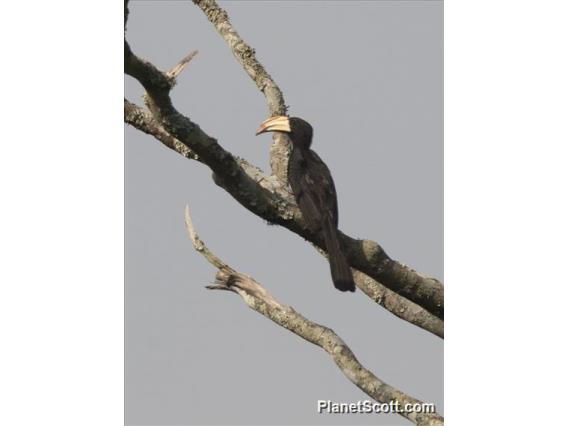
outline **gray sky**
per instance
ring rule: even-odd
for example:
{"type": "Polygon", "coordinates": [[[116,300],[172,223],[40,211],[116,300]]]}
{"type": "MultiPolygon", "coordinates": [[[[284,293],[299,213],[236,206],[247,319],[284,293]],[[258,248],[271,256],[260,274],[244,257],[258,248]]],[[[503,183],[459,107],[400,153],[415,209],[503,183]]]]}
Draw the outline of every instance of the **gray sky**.
{"type": "MultiPolygon", "coordinates": [[[[247,308],[237,295],[204,290],[216,271],[193,250],[183,224],[183,207],[189,202],[196,228],[209,247],[234,267],[257,278],[280,301],[290,305],[315,322],[331,327],[345,340],[362,363],[384,381],[425,402],[432,402],[443,412],[443,341],[387,313],[359,291],[352,295],[334,290],[326,261],[302,238],[253,216],[211,181],[211,172],[201,164],[184,159],[149,136],[126,127],[126,419],[128,425],[261,424],[409,424],[397,415],[322,415],[315,412],[318,398],[350,403],[369,398],[346,379],[326,353],[247,308]]],[[[341,229],[351,236],[377,240],[392,257],[426,274],[443,278],[443,61],[443,3],[436,1],[287,2],[267,1],[222,1],[240,35],[256,49],[257,56],[284,92],[291,114],[305,118],[315,129],[313,147],[330,167],[338,191],[341,229]]],[[[255,137],[254,132],[267,113],[264,98],[198,8],[189,2],[132,1],[127,36],[133,51],[166,70],[191,50],[200,50],[181,77],[173,93],[174,104],[226,148],[268,171],[269,136],[255,137]]],[[[141,105],[141,86],[127,77],[126,97],[141,105]]]]}

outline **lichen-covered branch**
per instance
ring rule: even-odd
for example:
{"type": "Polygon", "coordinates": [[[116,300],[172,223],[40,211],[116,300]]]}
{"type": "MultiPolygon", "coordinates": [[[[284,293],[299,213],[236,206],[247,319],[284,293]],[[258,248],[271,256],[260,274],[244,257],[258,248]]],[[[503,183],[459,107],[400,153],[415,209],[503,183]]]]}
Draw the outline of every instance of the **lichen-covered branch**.
{"type": "MultiPolygon", "coordinates": [[[[366,274],[351,267],[354,280],[357,287],[371,299],[384,308],[396,316],[430,332],[442,338],[444,337],[444,324],[443,320],[430,313],[420,306],[407,299],[403,298],[395,292],[387,288],[366,274]]],[[[328,259],[328,255],[323,248],[315,246],[318,252],[328,259]]]]}
{"type": "MultiPolygon", "coordinates": [[[[201,254],[214,266],[218,269],[216,276],[216,284],[208,287],[210,289],[228,290],[238,294],[249,307],[306,340],[320,347],[326,351],[346,377],[370,397],[381,403],[388,403],[395,402],[397,407],[404,407],[408,404],[421,404],[421,401],[407,395],[382,381],[360,363],[345,342],[331,329],[309,320],[289,306],[282,304],[272,297],[265,288],[251,277],[237,271],[229,266],[207,248],[196,232],[192,222],[188,206],[185,212],[186,226],[195,249],[201,254]]],[[[402,410],[399,414],[418,425],[443,425],[443,417],[435,413],[418,413],[402,410]]]]}
{"type": "MultiPolygon", "coordinates": [[[[227,12],[219,6],[215,0],[192,0],[202,10],[209,21],[213,24],[217,31],[226,42],[237,60],[266,98],[269,116],[286,115],[288,109],[285,103],[283,93],[261,63],[257,60],[255,50],[242,39],[231,23],[227,12]]],[[[277,177],[283,182],[287,182],[287,167],[290,151],[289,137],[283,133],[273,133],[273,142],[270,149],[270,163],[272,171],[272,175],[277,177]]]]}
{"type": "Polygon", "coordinates": [[[183,156],[190,159],[199,160],[199,157],[185,145],[166,131],[154,118],[150,112],[125,99],[124,102],[124,122],[129,124],[141,131],[154,137],[160,141],[169,148],[177,152],[183,156]]]}
{"type": "Polygon", "coordinates": [[[214,26],[218,32],[228,44],[236,58],[246,72],[265,96],[267,102],[270,115],[285,115],[287,111],[284,99],[283,93],[262,65],[256,58],[255,50],[242,39],[232,25],[227,12],[219,6],[215,0],[193,0],[194,3],[203,11],[207,18],[214,26]]]}
{"type": "Polygon", "coordinates": [[[439,337],[444,338],[444,324],[443,320],[432,314],[420,306],[406,299],[402,298],[405,302],[401,304],[401,296],[395,292],[378,283],[378,282],[366,274],[352,268],[353,276],[357,287],[363,291],[367,296],[393,314],[398,317],[432,333],[439,337]]]}
{"type": "MultiPolygon", "coordinates": [[[[309,232],[292,195],[283,181],[276,176],[268,176],[255,166],[227,151],[188,117],[179,113],[172,104],[170,92],[180,71],[185,67],[187,57],[182,60],[183,66],[177,65],[170,73],[160,71],[151,63],[136,56],[125,41],[125,72],[140,82],[147,91],[145,99],[150,114],[144,114],[144,110],[134,108],[130,103],[125,104],[125,117],[127,121],[144,131],[152,134],[166,145],[185,156],[193,155],[212,170],[214,181],[228,192],[243,206],[258,216],[272,223],[279,224],[296,233],[321,248],[326,247],[320,237],[309,232]],[[180,149],[178,142],[187,147],[187,151],[180,149]],[[172,137],[168,139],[163,132],[172,137]]],[[[341,234],[347,257],[352,267],[369,276],[373,280],[361,280],[366,294],[398,316],[440,336],[441,323],[432,320],[431,315],[443,319],[443,287],[439,281],[422,275],[391,259],[377,243],[369,240],[358,240],[341,234]],[[419,313],[414,303],[429,312],[419,313]],[[381,285],[388,287],[392,292],[385,292],[381,285]],[[386,303],[385,294],[390,302],[386,303]]],[[[209,6],[215,2],[208,1],[209,6]]]]}

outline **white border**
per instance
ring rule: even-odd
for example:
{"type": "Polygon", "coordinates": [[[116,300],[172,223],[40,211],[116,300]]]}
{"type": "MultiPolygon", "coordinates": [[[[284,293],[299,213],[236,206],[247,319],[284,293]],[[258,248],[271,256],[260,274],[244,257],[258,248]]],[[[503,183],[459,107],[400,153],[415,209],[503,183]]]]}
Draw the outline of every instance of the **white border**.
{"type": "Polygon", "coordinates": [[[568,280],[565,274],[568,211],[567,207],[568,81],[568,3],[564,1],[477,1],[462,2],[451,0],[445,4],[445,257],[447,298],[445,395],[446,419],[450,425],[556,425],[565,421],[562,409],[566,393],[566,305],[568,280]]]}
{"type": "MultiPolygon", "coordinates": [[[[0,425],[119,425],[123,423],[123,197],[122,101],[119,94],[122,90],[122,4],[110,1],[84,6],[71,1],[8,3],[0,30],[3,41],[2,146],[0,166],[3,206],[1,212],[0,322],[2,349],[0,353],[0,425]]],[[[568,69],[566,52],[568,4],[564,1],[446,1],[446,79],[446,282],[448,299],[446,345],[446,417],[449,424],[561,424],[567,355],[565,339],[567,209],[566,202],[568,69]]]]}
{"type": "Polygon", "coordinates": [[[123,4],[111,0],[89,3],[66,1],[7,3],[2,12],[2,121],[0,165],[0,181],[2,186],[0,294],[0,424],[8,426],[23,425],[82,425],[123,425],[123,103],[122,99],[123,83],[123,4]]]}

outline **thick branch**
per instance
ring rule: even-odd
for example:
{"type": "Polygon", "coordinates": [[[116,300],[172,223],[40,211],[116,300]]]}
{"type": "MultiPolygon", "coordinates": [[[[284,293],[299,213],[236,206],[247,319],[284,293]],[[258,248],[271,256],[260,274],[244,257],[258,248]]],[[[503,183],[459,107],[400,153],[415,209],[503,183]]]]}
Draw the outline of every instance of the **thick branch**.
{"type": "MultiPolygon", "coordinates": [[[[188,206],[185,214],[186,226],[195,249],[201,254],[214,266],[218,269],[216,276],[216,284],[207,288],[232,291],[240,295],[249,307],[306,340],[324,349],[332,358],[336,364],[346,377],[370,397],[381,403],[390,403],[394,401],[396,406],[403,407],[407,404],[421,404],[420,401],[405,394],[380,380],[360,363],[345,342],[331,329],[313,322],[306,318],[289,306],[280,303],[269,294],[266,289],[251,277],[235,270],[229,266],[208,249],[196,232],[191,219],[188,206]]],[[[443,425],[443,417],[433,413],[416,413],[402,410],[399,414],[419,425],[443,425]]]]}
{"type": "Polygon", "coordinates": [[[352,268],[353,275],[356,285],[360,289],[370,298],[396,316],[438,336],[444,339],[444,321],[415,303],[402,297],[395,292],[382,285],[366,274],[352,268]]]}
{"type": "Polygon", "coordinates": [[[199,160],[199,157],[185,145],[177,139],[169,134],[154,118],[150,112],[124,99],[124,121],[141,131],[155,137],[157,139],[169,148],[177,152],[183,156],[190,159],[199,160]]]}
{"type": "MultiPolygon", "coordinates": [[[[169,93],[175,81],[166,73],[162,73],[150,63],[135,56],[125,42],[125,69],[127,73],[137,79],[147,90],[147,104],[154,118],[168,134],[183,144],[214,172],[214,181],[232,195],[236,200],[253,213],[270,222],[279,224],[300,235],[321,248],[325,247],[324,242],[307,230],[292,195],[287,191],[285,185],[278,179],[264,175],[259,169],[222,148],[215,139],[204,133],[197,124],[181,114],[173,107],[169,93]]],[[[396,307],[391,304],[384,304],[390,311],[438,335],[428,320],[421,324],[417,324],[416,315],[406,315],[414,311],[405,298],[409,299],[438,317],[443,319],[443,287],[437,280],[423,276],[390,258],[377,243],[366,240],[357,240],[341,234],[350,265],[363,272],[395,292],[392,297],[396,307]]]]}
{"type": "MultiPolygon", "coordinates": [[[[353,268],[351,268],[355,284],[370,298],[396,316],[430,332],[442,338],[444,337],[444,324],[443,320],[435,316],[420,306],[402,297],[395,292],[387,288],[368,275],[353,268]]],[[[317,251],[327,259],[329,255],[322,249],[313,244],[317,251]]]]}

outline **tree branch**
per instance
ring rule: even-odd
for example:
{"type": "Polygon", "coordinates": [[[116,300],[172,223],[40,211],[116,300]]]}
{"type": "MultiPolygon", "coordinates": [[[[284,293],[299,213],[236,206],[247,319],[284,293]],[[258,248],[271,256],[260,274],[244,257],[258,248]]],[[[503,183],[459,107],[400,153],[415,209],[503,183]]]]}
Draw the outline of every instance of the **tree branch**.
{"type": "MultiPolygon", "coordinates": [[[[264,175],[261,170],[242,159],[234,156],[219,145],[216,140],[208,135],[195,123],[174,108],[169,93],[175,83],[175,78],[159,70],[152,64],[136,56],[125,41],[125,71],[140,82],[147,91],[146,103],[154,120],[147,121],[148,115],[138,114],[138,120],[130,119],[133,123],[138,122],[138,128],[150,129],[154,121],[174,139],[168,141],[155,129],[161,141],[171,147],[176,139],[212,170],[215,183],[225,189],[243,206],[258,216],[270,222],[282,225],[323,249],[325,245],[319,236],[309,232],[292,195],[278,177],[264,175]],[[145,123],[140,125],[140,118],[145,123]]],[[[369,240],[357,240],[342,234],[341,235],[350,265],[377,281],[365,281],[367,287],[376,287],[364,292],[369,295],[374,294],[374,301],[385,300],[381,295],[387,295],[392,302],[382,305],[398,316],[420,326],[440,336],[442,327],[425,313],[418,314],[415,307],[407,299],[420,306],[439,318],[443,318],[443,288],[440,282],[432,278],[426,277],[391,259],[377,243],[369,240]],[[387,286],[392,292],[387,294],[378,283],[387,286]]],[[[132,111],[131,105],[125,105],[132,111]]],[[[207,4],[215,3],[208,0],[207,4]]]]}
{"type": "Polygon", "coordinates": [[[185,57],[175,66],[166,73],[169,78],[171,78],[176,79],[186,67],[191,60],[196,56],[198,52],[196,50],[191,52],[185,57]]]}
{"type": "MultiPolygon", "coordinates": [[[[351,268],[355,284],[370,298],[396,316],[436,335],[442,338],[444,337],[444,324],[443,320],[430,313],[420,306],[401,296],[386,287],[366,274],[353,268],[351,268]]],[[[327,259],[328,255],[323,249],[312,244],[320,254],[327,259]]]]}
{"type": "Polygon", "coordinates": [[[402,297],[395,292],[387,288],[366,274],[352,268],[353,276],[357,287],[363,291],[368,297],[387,310],[396,316],[434,334],[439,337],[444,338],[444,324],[443,320],[432,314],[420,306],[407,299],[402,297]]]}
{"type": "MultiPolygon", "coordinates": [[[[242,39],[232,25],[227,12],[218,5],[215,0],[192,0],[203,12],[229,46],[233,54],[245,71],[264,95],[266,99],[268,110],[270,116],[281,115],[286,115],[288,108],[285,104],[283,93],[261,63],[257,60],[255,50],[242,39]]],[[[273,142],[270,149],[270,163],[272,171],[272,175],[277,177],[283,182],[287,182],[287,167],[290,151],[289,137],[283,133],[273,133],[273,142]]]]}
{"type": "Polygon", "coordinates": [[[199,160],[199,157],[180,141],[171,135],[157,122],[149,111],[136,105],[125,99],[124,102],[124,121],[141,131],[154,137],[160,141],[166,146],[187,158],[195,160],[199,160]]]}
{"type": "MultiPolygon", "coordinates": [[[[388,403],[395,402],[396,406],[403,407],[407,404],[422,404],[422,402],[405,394],[382,381],[360,363],[345,342],[331,329],[311,321],[306,318],[289,306],[282,304],[272,297],[265,288],[251,277],[235,270],[229,266],[207,248],[197,234],[193,225],[188,206],[185,212],[186,226],[195,249],[206,258],[208,262],[218,269],[216,276],[216,284],[208,287],[210,289],[228,290],[238,294],[249,307],[306,340],[320,347],[326,351],[346,377],[370,397],[381,403],[388,403]]],[[[418,425],[443,425],[443,417],[433,413],[416,413],[404,410],[398,413],[418,425]]]]}

